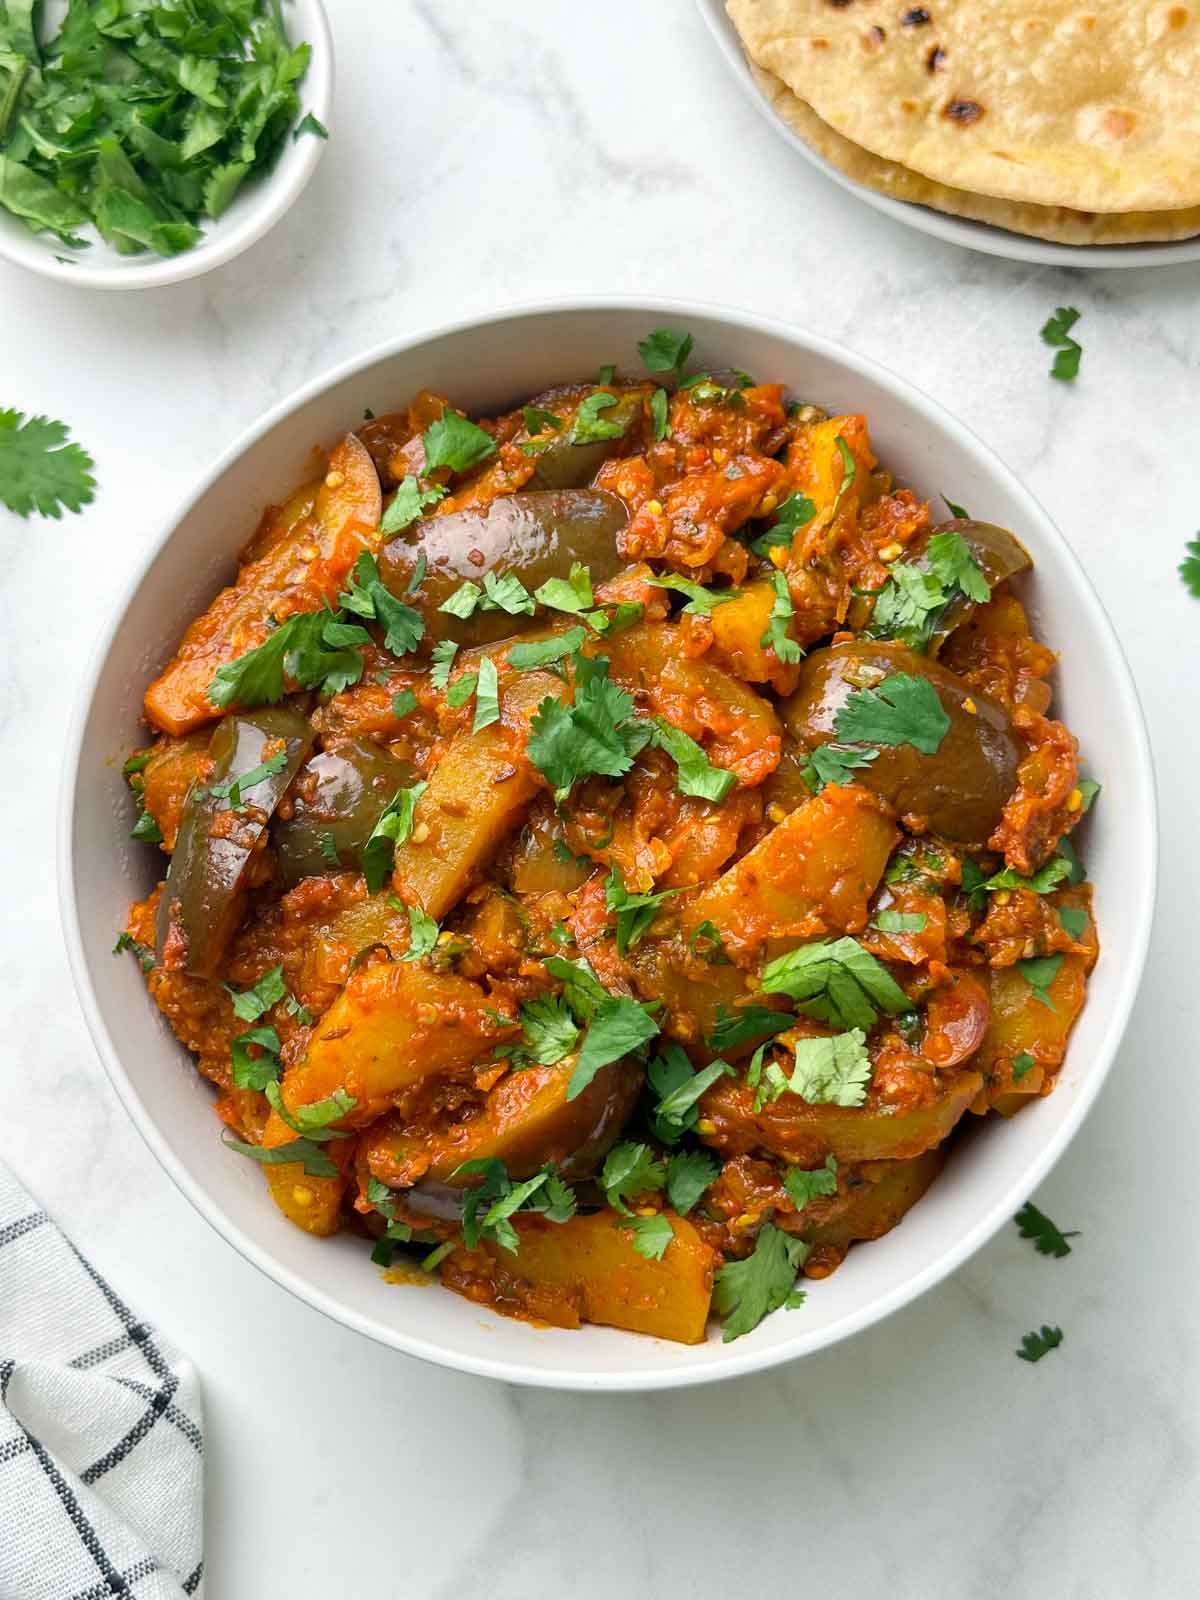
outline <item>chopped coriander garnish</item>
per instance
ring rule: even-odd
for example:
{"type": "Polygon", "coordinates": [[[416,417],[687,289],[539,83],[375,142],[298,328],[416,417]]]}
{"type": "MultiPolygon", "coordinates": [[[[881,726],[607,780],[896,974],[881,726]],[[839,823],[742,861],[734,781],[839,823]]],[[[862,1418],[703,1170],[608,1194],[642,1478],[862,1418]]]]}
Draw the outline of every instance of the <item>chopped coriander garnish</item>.
{"type": "Polygon", "coordinates": [[[418,703],[416,695],[411,688],[407,688],[393,695],[391,702],[392,715],[398,720],[402,719],[412,713],[417,707],[418,703]]]}
{"type": "Polygon", "coordinates": [[[942,498],[944,503],[950,512],[952,517],[961,520],[970,520],[970,515],[967,510],[942,493],[942,498]]]}
{"type": "Polygon", "coordinates": [[[674,1124],[680,1130],[691,1125],[696,1105],[706,1090],[721,1077],[734,1075],[732,1067],[724,1060],[716,1060],[693,1074],[689,1072],[687,1077],[659,1100],[654,1112],[656,1123],[674,1124]]]}
{"type": "Polygon", "coordinates": [[[842,497],[854,482],[857,475],[857,465],[852,450],[844,437],[839,434],[835,441],[843,466],[843,474],[836,497],[835,506],[839,503],[842,497]]]}
{"type": "Polygon", "coordinates": [[[447,409],[441,418],[435,421],[424,431],[423,440],[425,461],[424,470],[427,474],[441,467],[448,467],[454,474],[465,472],[478,465],[496,453],[496,443],[491,435],[458,412],[447,409]]]}
{"type": "Polygon", "coordinates": [[[1079,1236],[1079,1230],[1064,1232],[1031,1202],[1027,1202],[1014,1217],[1022,1238],[1032,1240],[1039,1253],[1061,1259],[1072,1252],[1068,1239],[1079,1236]]]}
{"type": "Polygon", "coordinates": [[[845,785],[855,782],[854,772],[869,765],[878,758],[879,750],[845,748],[835,743],[826,743],[815,747],[807,754],[801,769],[801,776],[810,789],[817,794],[828,784],[845,785]]]}
{"type": "Polygon", "coordinates": [[[593,774],[616,778],[623,776],[652,737],[653,728],[635,718],[633,697],[609,681],[607,657],[588,658],[575,657],[575,691],[573,703],[565,705],[550,695],[542,701],[531,721],[526,755],[550,784],[561,802],[576,782],[593,774]]]}
{"type": "Polygon", "coordinates": [[[518,671],[525,671],[549,668],[581,649],[588,637],[585,628],[575,626],[559,637],[527,643],[519,643],[510,647],[508,653],[509,664],[518,671]]]}
{"type": "Polygon", "coordinates": [[[626,431],[628,423],[616,422],[601,414],[617,405],[617,396],[601,390],[588,395],[579,405],[571,429],[570,439],[572,444],[583,444],[619,437],[626,431]]]}
{"type": "Polygon", "coordinates": [[[705,1041],[710,1048],[719,1053],[736,1049],[744,1044],[777,1034],[795,1023],[794,1015],[753,1004],[731,1008],[720,1002],[718,1006],[716,1020],[705,1041]]]}
{"type": "Polygon", "coordinates": [[[281,1042],[277,1031],[272,1025],[248,1030],[231,1040],[231,1072],[235,1087],[263,1091],[278,1079],[281,1068],[280,1057],[281,1042]],[[261,1053],[255,1055],[250,1054],[252,1045],[261,1053]]]}
{"type": "Polygon", "coordinates": [[[1020,1052],[1012,1058],[1012,1079],[1014,1083],[1020,1081],[1036,1064],[1035,1058],[1029,1052],[1020,1052]]]}
{"type": "Polygon", "coordinates": [[[432,665],[430,679],[432,686],[438,689],[446,689],[450,671],[459,648],[458,643],[450,638],[436,643],[431,655],[432,665]]]}
{"type": "Polygon", "coordinates": [[[207,690],[208,700],[223,709],[235,703],[245,708],[279,701],[285,694],[285,677],[302,687],[336,694],[361,680],[364,659],[354,645],[368,640],[364,629],[349,629],[340,621],[340,613],[324,609],[294,614],[269,632],[264,642],[218,668],[207,690]]]}
{"type": "Polygon", "coordinates": [[[410,941],[408,949],[400,959],[405,962],[412,962],[422,959],[430,954],[437,944],[439,929],[437,922],[426,914],[419,906],[410,905],[406,908],[410,927],[410,941]]]}
{"type": "Polygon", "coordinates": [[[771,573],[770,581],[775,594],[767,630],[759,641],[762,647],[772,649],[780,663],[787,665],[799,663],[803,655],[801,647],[789,634],[788,627],[794,615],[794,608],[787,580],[783,573],[777,570],[771,573]]]}
{"type": "Polygon", "coordinates": [[[662,717],[654,717],[652,721],[652,742],[676,763],[678,791],[683,795],[705,799],[720,804],[737,785],[736,774],[711,762],[697,741],[662,717]]]}
{"type": "Polygon", "coordinates": [[[1070,331],[1079,320],[1080,312],[1075,307],[1059,307],[1040,329],[1040,336],[1045,343],[1058,349],[1049,373],[1053,378],[1064,381],[1073,381],[1078,375],[1082,351],[1080,344],[1070,336],[1070,331]]]}
{"type": "Polygon", "coordinates": [[[133,827],[130,831],[130,837],[142,842],[156,844],[163,842],[163,836],[156,820],[151,813],[143,808],[141,809],[133,827]]]}
{"type": "Polygon", "coordinates": [[[321,121],[310,111],[306,113],[297,125],[292,136],[293,144],[304,134],[311,134],[325,141],[329,138],[329,131],[321,121]]]}
{"type": "Polygon", "coordinates": [[[468,703],[475,694],[478,684],[479,672],[464,672],[448,686],[446,692],[447,704],[454,709],[459,709],[468,703]]]}
{"type": "Polygon", "coordinates": [[[639,1002],[625,997],[606,994],[604,1001],[597,1006],[578,1056],[566,1094],[567,1101],[573,1100],[581,1094],[602,1067],[640,1049],[660,1032],[659,1026],[639,1002]]]}
{"type": "Polygon", "coordinates": [[[744,1260],[730,1260],[719,1267],[714,1275],[713,1308],[723,1320],[723,1342],[727,1343],[751,1331],[771,1312],[785,1304],[793,1290],[797,1275],[808,1254],[808,1246],[800,1239],[792,1237],[767,1222],[758,1234],[753,1253],[744,1260]]]}
{"type": "Polygon", "coordinates": [[[137,941],[127,931],[121,930],[112,951],[113,955],[129,950],[135,955],[144,974],[150,972],[154,966],[156,960],[154,951],[137,941]]]}
{"type": "Polygon", "coordinates": [[[688,938],[688,948],[701,956],[711,964],[724,965],[730,964],[729,958],[725,953],[723,941],[719,930],[711,921],[706,919],[699,924],[688,938]]]}
{"type": "Polygon", "coordinates": [[[197,791],[199,797],[207,796],[228,801],[230,810],[239,813],[246,811],[245,796],[268,778],[278,775],[288,765],[288,754],[286,750],[273,755],[257,766],[233,779],[197,791]]]}
{"type": "Polygon", "coordinates": [[[1052,1010],[1056,1009],[1048,993],[1049,986],[1054,980],[1063,960],[1062,952],[1051,955],[1020,960],[1016,964],[1017,969],[1030,985],[1035,1000],[1052,1010]]]}
{"type": "Polygon", "coordinates": [[[619,866],[614,863],[606,883],[605,906],[616,914],[616,941],[617,953],[623,956],[637,944],[654,923],[663,902],[680,891],[669,889],[655,893],[631,894],[627,892],[619,866]]]}
{"type": "Polygon", "coordinates": [[[527,405],[522,408],[523,421],[527,432],[533,436],[548,430],[552,432],[561,432],[562,421],[555,413],[535,406],[527,405]]]}
{"type": "Polygon", "coordinates": [[[768,1064],[764,1073],[768,1100],[777,1099],[784,1091],[790,1091],[811,1104],[834,1104],[847,1107],[861,1106],[865,1102],[872,1075],[872,1069],[862,1029],[855,1028],[831,1037],[802,1039],[796,1042],[793,1072],[789,1076],[776,1063],[768,1064]]]}
{"type": "Polygon", "coordinates": [[[708,614],[716,607],[736,599],[739,593],[737,589],[713,590],[707,589],[693,580],[678,574],[667,574],[646,579],[651,586],[676,591],[688,597],[688,603],[682,608],[685,613],[708,614]]]}
{"type": "Polygon", "coordinates": [[[584,564],[574,561],[567,578],[553,577],[544,582],[534,593],[533,600],[549,608],[580,616],[594,606],[594,596],[589,570],[584,564]]]}
{"type": "Polygon", "coordinates": [[[1038,1361],[1051,1350],[1060,1346],[1063,1341],[1063,1334],[1061,1328],[1042,1325],[1040,1332],[1032,1331],[1025,1334],[1021,1346],[1016,1352],[1018,1358],[1033,1363],[1038,1361]]]}
{"type": "Polygon", "coordinates": [[[390,533],[402,531],[418,519],[425,510],[439,502],[445,496],[446,490],[439,485],[422,486],[416,477],[409,473],[398,485],[392,500],[383,515],[380,525],[381,532],[390,533]]]}
{"type": "Polygon", "coordinates": [[[471,732],[475,734],[499,720],[500,712],[497,668],[492,657],[484,656],[480,663],[476,692],[476,704],[471,732]]]}
{"type": "Polygon", "coordinates": [[[667,1166],[667,1197],[670,1205],[680,1216],[685,1215],[694,1207],[720,1171],[720,1162],[707,1150],[696,1149],[672,1153],[667,1166]]]}
{"type": "Polygon", "coordinates": [[[638,343],[637,348],[647,369],[653,372],[680,372],[693,348],[693,340],[690,334],[664,328],[655,330],[638,343]]]}
{"type": "Polygon", "coordinates": [[[370,894],[375,894],[381,890],[392,868],[396,845],[406,842],[412,830],[416,805],[428,785],[422,781],[410,787],[399,789],[381,815],[362,850],[361,865],[370,894]]]}
{"type": "Polygon", "coordinates": [[[655,441],[660,441],[666,438],[669,432],[669,398],[666,391],[657,387],[652,393],[650,399],[650,411],[655,441]]]}
{"type": "Polygon", "coordinates": [[[633,1235],[633,1247],[638,1254],[647,1260],[661,1260],[674,1238],[674,1231],[669,1218],[659,1212],[651,1216],[640,1216],[618,1221],[614,1226],[625,1231],[631,1231],[633,1235]]]}
{"type": "MultiPolygon", "coordinates": [[[[18,516],[27,517],[35,510],[44,517],[59,518],[64,508],[76,514],[94,499],[95,485],[93,458],[78,444],[68,442],[68,426],[40,415],[28,416],[14,409],[0,409],[0,501],[18,516]]],[[[0,154],[0,197],[5,187],[4,157],[0,154]]]]}
{"type": "Polygon", "coordinates": [[[226,1147],[263,1165],[277,1165],[302,1163],[305,1176],[331,1178],[338,1176],[338,1167],[320,1145],[308,1138],[301,1137],[281,1145],[269,1148],[246,1143],[223,1135],[222,1141],[226,1147]]]}
{"type": "Polygon", "coordinates": [[[282,964],[269,969],[253,986],[241,991],[234,990],[229,984],[221,984],[231,998],[234,1015],[241,1021],[254,1022],[287,994],[282,964]]]}
{"type": "Polygon", "coordinates": [[[919,933],[924,931],[927,923],[927,915],[923,913],[907,913],[885,908],[875,914],[872,925],[882,933],[919,933]]]}
{"type": "Polygon", "coordinates": [[[1100,794],[1102,786],[1096,779],[1080,779],[1077,786],[1081,797],[1080,815],[1087,814],[1100,794]]]}
{"type": "Polygon", "coordinates": [[[989,876],[985,876],[979,867],[968,857],[962,861],[962,887],[970,907],[975,910],[982,909],[987,894],[1005,890],[1011,891],[1022,890],[1041,895],[1049,894],[1065,879],[1070,878],[1072,868],[1069,859],[1058,854],[1026,879],[1011,868],[1004,868],[989,876]]]}
{"type": "Polygon", "coordinates": [[[531,1060],[542,1065],[555,1065],[569,1055],[578,1042],[581,1032],[564,997],[543,995],[521,1005],[520,1018],[524,1031],[524,1047],[531,1060]]]}
{"type": "Polygon", "coordinates": [[[1086,932],[1089,920],[1087,912],[1081,908],[1060,906],[1056,908],[1062,927],[1074,941],[1079,942],[1086,932]]]}
{"type": "Polygon", "coordinates": [[[852,691],[837,713],[834,725],[838,739],[851,743],[891,746],[909,744],[928,756],[936,754],[951,724],[930,679],[898,672],[886,678],[876,687],[852,691]]]}
{"type": "Polygon", "coordinates": [[[283,1100],[282,1091],[277,1081],[270,1081],[265,1086],[265,1094],[271,1106],[292,1130],[319,1143],[349,1137],[345,1132],[333,1130],[331,1125],[351,1112],[357,1104],[356,1098],[340,1089],[320,1101],[289,1108],[283,1100]]]}
{"type": "Polygon", "coordinates": [[[803,946],[768,963],[761,976],[761,990],[767,994],[786,994],[794,1000],[798,1010],[843,1030],[869,1031],[881,1011],[894,1016],[910,1010],[912,1003],[884,966],[857,941],[847,936],[832,942],[822,941],[803,946]]]}
{"type": "Polygon", "coordinates": [[[599,1180],[608,1204],[626,1216],[632,1215],[627,1201],[650,1191],[662,1190],[666,1181],[667,1168],[663,1161],[656,1159],[645,1144],[625,1141],[613,1146],[606,1159],[599,1180]]]}
{"type": "Polygon", "coordinates": [[[834,1156],[829,1153],[823,1166],[812,1170],[805,1170],[796,1166],[790,1166],[784,1176],[783,1185],[798,1210],[802,1210],[816,1198],[834,1195],[838,1189],[838,1165],[834,1156]]]}
{"type": "Polygon", "coordinates": [[[773,512],[773,521],[766,531],[751,542],[751,547],[756,553],[769,559],[772,548],[791,545],[798,530],[809,523],[817,513],[815,503],[805,495],[793,491],[773,512]]]}
{"type": "MultiPolygon", "coordinates": [[[[1193,596],[1200,598],[1200,535],[1186,543],[1185,548],[1188,553],[1183,561],[1179,564],[1178,571],[1185,585],[1193,596]]],[[[4,414],[0,412],[0,426],[2,423],[4,414]]]]}

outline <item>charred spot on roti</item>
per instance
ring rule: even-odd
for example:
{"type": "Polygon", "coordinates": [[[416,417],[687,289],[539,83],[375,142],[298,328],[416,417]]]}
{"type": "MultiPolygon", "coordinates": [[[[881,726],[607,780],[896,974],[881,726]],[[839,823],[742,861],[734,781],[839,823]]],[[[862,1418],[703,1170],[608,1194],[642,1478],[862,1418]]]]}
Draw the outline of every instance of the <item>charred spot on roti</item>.
{"type": "Polygon", "coordinates": [[[1119,108],[1111,108],[1105,112],[1103,119],[1103,125],[1106,132],[1116,139],[1125,139],[1133,132],[1136,125],[1136,116],[1132,112],[1119,108]]]}
{"type": "Polygon", "coordinates": [[[871,50],[876,50],[886,41],[886,31],[878,25],[873,25],[863,37],[864,48],[871,50]]]}
{"type": "Polygon", "coordinates": [[[928,52],[925,59],[927,71],[932,74],[938,71],[946,59],[946,53],[941,46],[935,44],[928,52]]]}
{"type": "Polygon", "coordinates": [[[948,101],[942,110],[942,117],[960,126],[969,126],[979,121],[985,114],[984,108],[976,101],[968,98],[955,97],[948,101]]]}
{"type": "Polygon", "coordinates": [[[1186,26],[1191,19],[1191,14],[1186,6],[1174,6],[1168,11],[1167,18],[1169,26],[1174,29],[1180,29],[1186,26]]]}
{"type": "Polygon", "coordinates": [[[914,7],[905,12],[902,17],[902,25],[906,27],[924,27],[932,20],[929,11],[922,7],[914,7]]]}

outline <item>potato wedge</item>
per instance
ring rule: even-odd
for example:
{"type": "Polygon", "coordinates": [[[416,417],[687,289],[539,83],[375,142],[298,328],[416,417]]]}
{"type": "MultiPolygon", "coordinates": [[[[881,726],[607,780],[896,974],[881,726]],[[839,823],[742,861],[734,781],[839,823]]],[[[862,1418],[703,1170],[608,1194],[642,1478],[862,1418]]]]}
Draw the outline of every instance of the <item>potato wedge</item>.
{"type": "Polygon", "coordinates": [[[577,1327],[583,1322],[600,1323],[681,1343],[702,1343],[711,1299],[714,1255],[688,1220],[666,1211],[674,1236],[660,1261],[646,1259],[635,1252],[627,1220],[609,1208],[558,1224],[536,1215],[514,1217],[521,1244],[516,1256],[487,1240],[475,1251],[456,1250],[441,1267],[443,1282],[504,1314],[556,1322],[558,1326],[577,1327]]]}
{"type": "MultiPolygon", "coordinates": [[[[340,1170],[338,1177],[313,1177],[305,1173],[303,1162],[288,1163],[263,1168],[271,1198],[288,1220],[304,1231],[320,1237],[330,1236],[337,1231],[343,1198],[353,1166],[356,1140],[349,1139],[327,1141],[323,1148],[340,1170]]],[[[273,1109],[265,1126],[262,1142],[263,1148],[276,1148],[297,1139],[297,1135],[273,1109]]]]}

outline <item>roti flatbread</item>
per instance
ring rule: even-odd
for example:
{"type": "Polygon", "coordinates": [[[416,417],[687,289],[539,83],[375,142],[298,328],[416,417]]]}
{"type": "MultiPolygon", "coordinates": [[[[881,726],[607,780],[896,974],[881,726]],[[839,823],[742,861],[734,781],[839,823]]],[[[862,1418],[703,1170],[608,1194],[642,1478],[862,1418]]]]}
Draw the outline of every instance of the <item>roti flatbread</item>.
{"type": "Polygon", "coordinates": [[[727,0],[727,9],[753,61],[778,77],[832,129],[860,147],[949,188],[1020,202],[1090,212],[1179,211],[1200,204],[1200,16],[1182,0],[938,0],[727,0]]]}
{"type": "Polygon", "coordinates": [[[1177,240],[1200,234],[1200,206],[1182,210],[1117,213],[1091,213],[1000,199],[944,185],[856,145],[827,124],[779,78],[750,62],[750,69],[762,93],[773,109],[813,150],[850,179],[887,196],[1042,239],[1074,245],[1114,245],[1177,240]]]}

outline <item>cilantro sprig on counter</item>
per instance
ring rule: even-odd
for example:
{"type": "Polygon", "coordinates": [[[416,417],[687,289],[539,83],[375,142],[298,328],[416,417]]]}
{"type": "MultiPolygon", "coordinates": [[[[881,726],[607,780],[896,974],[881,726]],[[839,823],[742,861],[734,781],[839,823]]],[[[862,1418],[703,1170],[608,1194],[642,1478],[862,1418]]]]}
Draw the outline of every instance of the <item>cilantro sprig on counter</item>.
{"type": "MultiPolygon", "coordinates": [[[[0,502],[22,518],[35,511],[42,516],[60,519],[63,509],[77,513],[95,497],[94,460],[81,445],[70,441],[67,425],[40,415],[28,416],[17,410],[0,408],[0,502]]],[[[3,170],[0,166],[0,194],[3,188],[3,170]]]]}
{"type": "Polygon", "coordinates": [[[1039,1361],[1050,1351],[1059,1347],[1063,1341],[1063,1334],[1061,1328],[1043,1324],[1040,1331],[1027,1332],[1024,1336],[1021,1345],[1016,1352],[1018,1358],[1034,1364],[1039,1361]]]}
{"type": "Polygon", "coordinates": [[[1014,1217],[1021,1237],[1032,1241],[1040,1254],[1062,1259],[1072,1252],[1068,1240],[1079,1235],[1079,1230],[1063,1231],[1046,1215],[1031,1202],[1027,1202],[1014,1217]]]}
{"type": "MultiPolygon", "coordinates": [[[[75,249],[87,244],[78,231],[90,222],[121,255],[153,251],[167,257],[191,248],[202,237],[200,223],[221,216],[246,180],[269,169],[300,112],[299,85],[309,65],[310,46],[287,41],[279,6],[268,0],[192,0],[184,7],[162,0],[72,6],[57,37],[39,47],[28,0],[12,0],[0,17],[0,204],[33,230],[51,232],[75,249]]],[[[311,116],[297,130],[325,131],[311,116]]]]}
{"type": "Polygon", "coordinates": [[[1185,585],[1193,596],[1200,599],[1200,535],[1187,542],[1185,547],[1188,553],[1184,560],[1179,564],[1178,572],[1185,585]]]}
{"type": "Polygon", "coordinates": [[[1062,381],[1072,381],[1078,376],[1083,348],[1070,334],[1082,314],[1075,307],[1059,307],[1047,320],[1040,330],[1041,340],[1057,351],[1050,369],[1050,377],[1062,381]]]}

